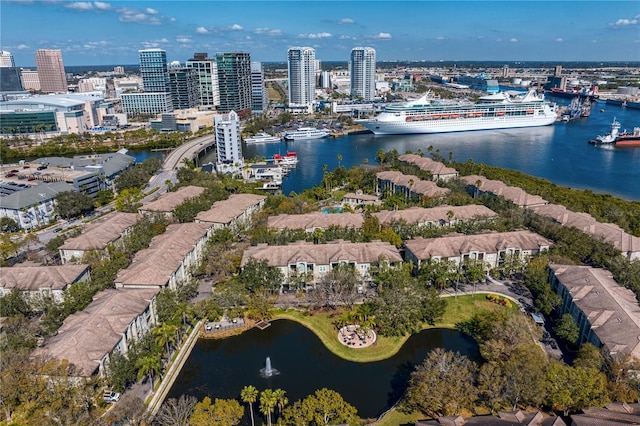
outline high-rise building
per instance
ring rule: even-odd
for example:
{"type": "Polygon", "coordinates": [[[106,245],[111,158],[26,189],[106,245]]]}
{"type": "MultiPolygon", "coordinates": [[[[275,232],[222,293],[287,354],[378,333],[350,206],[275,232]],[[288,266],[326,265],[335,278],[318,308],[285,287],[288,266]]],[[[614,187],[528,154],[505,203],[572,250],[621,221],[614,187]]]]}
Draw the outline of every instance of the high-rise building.
{"type": "Polygon", "coordinates": [[[234,111],[230,111],[229,113],[219,114],[214,117],[215,139],[216,137],[217,164],[232,166],[240,166],[243,162],[243,157],[241,147],[240,118],[238,114],[234,111]]]}
{"type": "Polygon", "coordinates": [[[40,90],[45,93],[66,93],[68,89],[65,71],[63,63],[61,50],[39,49],[36,54],[35,59],[40,85],[40,90]]]}
{"type": "Polygon", "coordinates": [[[199,96],[199,105],[202,109],[209,110],[213,110],[220,105],[220,99],[218,81],[217,65],[214,59],[209,58],[207,53],[195,53],[193,58],[186,61],[186,67],[195,69],[197,73],[199,96]]]}
{"type": "Polygon", "coordinates": [[[10,52],[4,51],[0,51],[0,67],[11,67],[11,68],[15,67],[14,59],[12,54],[10,52]]]}
{"type": "Polygon", "coordinates": [[[370,101],[374,99],[376,91],[375,84],[376,58],[376,53],[374,49],[369,47],[356,47],[351,50],[350,70],[351,96],[355,97],[359,97],[366,101],[370,101]]]}
{"type": "Polygon", "coordinates": [[[186,109],[195,108],[198,104],[199,95],[196,69],[183,67],[170,70],[169,73],[169,81],[174,109],[186,109]]]}
{"type": "Polygon", "coordinates": [[[251,62],[249,53],[241,52],[219,53],[216,56],[219,89],[220,95],[220,103],[218,110],[225,113],[235,111],[241,120],[250,116],[251,112],[251,62]]]}
{"type": "Polygon", "coordinates": [[[315,69],[316,65],[315,56],[315,49],[308,47],[293,47],[288,49],[288,66],[289,88],[289,104],[298,105],[306,105],[313,104],[315,100],[315,69]]]}
{"type": "Polygon", "coordinates": [[[264,80],[264,70],[261,62],[251,62],[252,109],[252,113],[257,114],[263,114],[266,110],[268,106],[268,93],[265,87],[264,80]]]}
{"type": "Polygon", "coordinates": [[[28,69],[21,69],[21,75],[22,85],[24,90],[28,90],[39,91],[40,89],[40,82],[38,74],[36,70],[28,69]]]}
{"type": "Polygon", "coordinates": [[[122,66],[115,66],[113,71],[115,75],[124,75],[125,73],[124,67],[122,66]]]}
{"type": "Polygon", "coordinates": [[[143,82],[143,88],[144,92],[169,92],[168,68],[166,58],[166,51],[159,49],[138,50],[139,55],[140,71],[143,82]]]}

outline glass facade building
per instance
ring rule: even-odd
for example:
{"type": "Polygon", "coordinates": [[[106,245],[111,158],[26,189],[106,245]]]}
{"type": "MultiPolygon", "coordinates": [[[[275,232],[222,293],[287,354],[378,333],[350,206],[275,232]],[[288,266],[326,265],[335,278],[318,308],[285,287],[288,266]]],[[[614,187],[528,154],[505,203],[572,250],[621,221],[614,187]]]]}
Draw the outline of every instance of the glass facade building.
{"type": "Polygon", "coordinates": [[[315,100],[315,69],[316,65],[315,54],[315,49],[308,47],[293,47],[288,49],[288,66],[289,88],[289,104],[300,105],[306,105],[313,104],[315,100]]]}
{"type": "Polygon", "coordinates": [[[208,53],[195,53],[193,58],[186,61],[186,67],[195,69],[197,74],[199,98],[198,104],[202,109],[209,110],[213,110],[220,105],[220,99],[218,81],[217,65],[214,59],[208,57],[208,53]]]}
{"type": "Polygon", "coordinates": [[[216,55],[216,59],[220,97],[220,104],[218,110],[225,113],[235,111],[241,119],[245,119],[251,115],[252,102],[251,89],[251,62],[249,53],[241,52],[232,52],[230,53],[222,53],[216,55]]]}
{"type": "Polygon", "coordinates": [[[350,61],[350,72],[351,94],[352,97],[362,98],[362,100],[371,101],[374,99],[376,92],[375,82],[376,60],[376,52],[373,48],[367,47],[357,47],[352,49],[350,61]]]}

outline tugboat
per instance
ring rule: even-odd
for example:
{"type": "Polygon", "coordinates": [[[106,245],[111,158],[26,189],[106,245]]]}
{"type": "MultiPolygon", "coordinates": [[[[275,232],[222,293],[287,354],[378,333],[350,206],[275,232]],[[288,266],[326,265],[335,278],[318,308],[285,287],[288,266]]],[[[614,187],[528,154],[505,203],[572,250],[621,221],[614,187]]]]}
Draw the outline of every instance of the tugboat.
{"type": "Polygon", "coordinates": [[[621,125],[614,117],[611,127],[610,133],[604,136],[597,136],[594,140],[590,140],[589,143],[597,145],[612,144],[617,147],[640,147],[640,127],[635,127],[632,132],[625,131],[621,133],[619,131],[621,125]]]}

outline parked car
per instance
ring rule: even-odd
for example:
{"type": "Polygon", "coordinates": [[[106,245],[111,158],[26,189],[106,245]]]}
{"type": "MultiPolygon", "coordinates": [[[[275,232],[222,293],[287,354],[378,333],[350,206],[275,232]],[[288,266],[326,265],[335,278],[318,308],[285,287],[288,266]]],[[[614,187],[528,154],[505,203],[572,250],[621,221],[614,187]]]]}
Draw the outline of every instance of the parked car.
{"type": "Polygon", "coordinates": [[[113,391],[105,391],[103,397],[104,401],[110,403],[117,402],[120,398],[121,394],[113,391]]]}

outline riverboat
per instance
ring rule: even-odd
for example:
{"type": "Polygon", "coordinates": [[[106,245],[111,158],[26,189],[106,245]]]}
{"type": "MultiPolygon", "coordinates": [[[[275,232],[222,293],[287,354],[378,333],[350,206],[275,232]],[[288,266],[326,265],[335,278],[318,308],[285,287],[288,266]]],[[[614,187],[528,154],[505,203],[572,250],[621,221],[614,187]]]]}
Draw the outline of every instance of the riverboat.
{"type": "Polygon", "coordinates": [[[244,139],[245,143],[263,143],[280,142],[282,139],[278,136],[274,136],[264,132],[262,132],[250,137],[248,137],[244,139]]]}
{"type": "Polygon", "coordinates": [[[301,127],[296,130],[289,132],[284,133],[284,140],[287,141],[299,140],[310,139],[318,139],[326,137],[330,135],[330,132],[322,129],[318,129],[311,127],[301,127]]]}
{"type": "Polygon", "coordinates": [[[372,119],[355,121],[375,134],[410,134],[437,133],[514,128],[543,126],[553,124],[557,118],[557,105],[545,100],[544,95],[538,94],[534,89],[524,93],[512,91],[483,96],[475,103],[465,100],[452,101],[435,99],[428,93],[419,99],[400,104],[390,104],[379,115],[372,119]]]}

